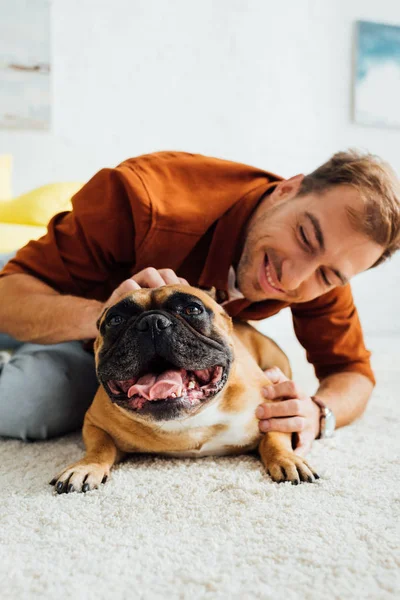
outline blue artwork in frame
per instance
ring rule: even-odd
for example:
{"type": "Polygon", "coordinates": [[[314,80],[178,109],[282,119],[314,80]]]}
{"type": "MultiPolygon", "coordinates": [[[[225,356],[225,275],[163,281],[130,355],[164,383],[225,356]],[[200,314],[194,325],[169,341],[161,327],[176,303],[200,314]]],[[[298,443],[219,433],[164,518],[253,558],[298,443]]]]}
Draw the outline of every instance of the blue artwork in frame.
{"type": "Polygon", "coordinates": [[[356,62],[354,100],[354,118],[357,123],[369,125],[382,126],[400,127],[400,26],[390,25],[373,22],[359,21],[357,27],[356,62]]]}

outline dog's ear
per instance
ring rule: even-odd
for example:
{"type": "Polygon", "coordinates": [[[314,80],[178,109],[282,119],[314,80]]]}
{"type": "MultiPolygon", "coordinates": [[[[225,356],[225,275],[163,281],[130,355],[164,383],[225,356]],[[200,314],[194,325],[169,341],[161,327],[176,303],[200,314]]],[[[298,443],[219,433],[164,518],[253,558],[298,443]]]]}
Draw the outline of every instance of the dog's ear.
{"type": "MultiPolygon", "coordinates": [[[[211,288],[200,288],[204,292],[212,298],[216,303],[220,305],[220,303],[226,300],[226,293],[223,291],[218,291],[214,286],[211,288]]],[[[233,329],[233,323],[232,319],[222,306],[220,306],[221,311],[219,315],[223,318],[224,328],[228,333],[232,333],[233,329]]]]}
{"type": "Polygon", "coordinates": [[[233,330],[233,320],[223,308],[222,306],[223,312],[222,311],[221,316],[224,320],[224,323],[227,331],[231,334],[233,330]]]}
{"type": "Polygon", "coordinates": [[[200,287],[199,289],[200,289],[208,295],[216,302],[218,303],[217,298],[217,291],[215,287],[214,286],[210,288],[204,288],[200,287]]]}

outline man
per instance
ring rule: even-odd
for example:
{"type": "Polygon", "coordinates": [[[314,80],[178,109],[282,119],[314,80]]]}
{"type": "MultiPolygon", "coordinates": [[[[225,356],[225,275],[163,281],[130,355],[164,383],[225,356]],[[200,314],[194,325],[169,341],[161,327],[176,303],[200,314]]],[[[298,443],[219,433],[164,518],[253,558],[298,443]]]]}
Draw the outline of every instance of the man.
{"type": "Polygon", "coordinates": [[[127,160],[116,168],[101,170],[73,197],[73,211],[58,214],[50,221],[46,236],[23,247],[0,273],[0,330],[21,342],[0,376],[0,435],[39,440],[79,428],[97,387],[92,354],[83,349],[80,340],[94,340],[97,320],[103,309],[129,290],[181,282],[205,288],[215,286],[219,300],[231,316],[251,320],[266,318],[289,306],[292,311],[295,331],[321,383],[314,399],[274,369],[267,373],[275,384],[265,389],[266,398],[281,398],[281,402],[261,405],[257,413],[262,431],[293,431],[297,452],[304,455],[321,432],[321,404],[329,407],[339,428],[362,414],[375,383],[349,283],[353,276],[382,262],[400,246],[400,185],[388,166],[372,156],[341,152],[308,176],[298,175],[287,180],[247,165],[181,152],[161,152],[127,160]]]}

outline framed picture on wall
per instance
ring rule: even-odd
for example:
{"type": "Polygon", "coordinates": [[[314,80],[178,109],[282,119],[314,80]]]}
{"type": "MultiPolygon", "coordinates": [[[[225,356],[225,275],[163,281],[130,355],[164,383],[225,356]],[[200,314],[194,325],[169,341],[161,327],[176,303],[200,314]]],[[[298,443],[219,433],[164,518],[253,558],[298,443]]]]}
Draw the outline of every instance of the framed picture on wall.
{"type": "Polygon", "coordinates": [[[50,0],[0,0],[0,127],[10,129],[20,129],[47,130],[50,126],[50,0]]]}
{"type": "Polygon", "coordinates": [[[356,123],[375,126],[400,127],[400,26],[363,21],[357,21],[356,26],[356,45],[354,77],[354,119],[356,123]]]}

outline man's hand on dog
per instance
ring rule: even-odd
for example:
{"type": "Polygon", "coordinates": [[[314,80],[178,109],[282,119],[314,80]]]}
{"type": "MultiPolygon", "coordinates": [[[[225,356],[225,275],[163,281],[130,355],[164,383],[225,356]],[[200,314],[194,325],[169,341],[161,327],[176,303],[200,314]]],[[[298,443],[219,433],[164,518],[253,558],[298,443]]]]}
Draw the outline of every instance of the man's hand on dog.
{"type": "Polygon", "coordinates": [[[113,293],[104,305],[105,306],[111,306],[117,302],[119,298],[121,298],[129,292],[135,290],[143,288],[155,288],[167,285],[182,284],[189,285],[188,281],[182,278],[177,276],[173,270],[167,268],[158,270],[153,267],[149,267],[137,273],[131,278],[124,281],[115,289],[113,293]]]}
{"type": "Polygon", "coordinates": [[[113,292],[106,302],[101,305],[101,309],[97,313],[95,321],[93,324],[93,334],[84,341],[88,341],[97,337],[98,332],[95,324],[96,320],[100,317],[104,310],[115,304],[130,292],[143,288],[156,288],[161,286],[178,284],[189,285],[188,281],[177,276],[175,272],[171,269],[157,269],[149,267],[139,272],[132,277],[123,281],[113,292]]]}
{"type": "Polygon", "coordinates": [[[278,431],[283,432],[295,432],[297,436],[295,454],[305,456],[311,448],[313,442],[319,433],[320,412],[319,408],[308,395],[298,388],[296,384],[285,376],[279,368],[275,367],[264,371],[265,375],[272,381],[273,385],[263,388],[263,395],[269,400],[274,400],[274,402],[267,402],[260,404],[255,414],[260,420],[259,427],[262,432],[278,431]]]}

